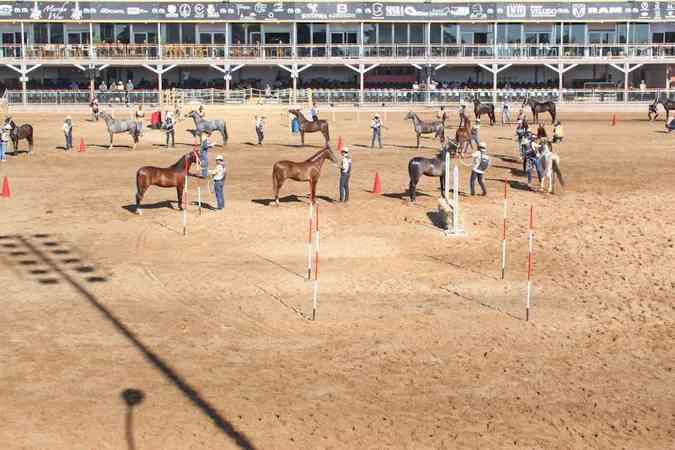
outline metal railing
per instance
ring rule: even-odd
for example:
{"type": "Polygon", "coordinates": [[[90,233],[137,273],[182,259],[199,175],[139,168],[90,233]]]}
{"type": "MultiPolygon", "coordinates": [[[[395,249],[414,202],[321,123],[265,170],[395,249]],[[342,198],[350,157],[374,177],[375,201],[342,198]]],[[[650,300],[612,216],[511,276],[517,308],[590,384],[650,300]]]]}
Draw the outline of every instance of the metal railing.
{"type": "Polygon", "coordinates": [[[444,45],[432,44],[430,46],[419,44],[361,45],[352,44],[346,45],[329,44],[313,45],[238,45],[174,44],[98,44],[94,45],[30,44],[23,46],[19,44],[2,44],[0,48],[0,59],[15,59],[23,57],[33,60],[91,59],[118,60],[179,60],[210,59],[255,60],[274,60],[330,58],[343,59],[480,59],[512,60],[519,59],[555,59],[560,60],[583,59],[603,59],[640,58],[650,59],[675,58],[675,44],[589,44],[585,45],[553,44],[444,45]]]}
{"type": "MultiPolygon", "coordinates": [[[[300,89],[294,93],[292,89],[283,89],[270,92],[254,89],[241,89],[227,91],[223,89],[177,89],[175,93],[175,98],[185,104],[196,102],[207,104],[250,103],[278,104],[303,103],[311,99],[322,104],[368,104],[383,105],[457,104],[463,101],[470,103],[475,96],[482,102],[495,102],[521,103],[528,98],[552,100],[556,102],[587,104],[642,104],[652,102],[658,98],[666,98],[675,99],[675,91],[656,89],[643,90],[571,89],[555,90],[551,89],[529,90],[436,90],[432,91],[377,89],[358,90],[300,89]]],[[[26,104],[37,105],[87,105],[90,100],[90,92],[86,90],[26,90],[25,94],[26,104]]],[[[121,105],[128,104],[160,104],[160,92],[156,90],[136,90],[128,92],[95,92],[101,104],[121,105]]],[[[24,91],[8,90],[3,95],[9,105],[24,104],[24,91]]]]}

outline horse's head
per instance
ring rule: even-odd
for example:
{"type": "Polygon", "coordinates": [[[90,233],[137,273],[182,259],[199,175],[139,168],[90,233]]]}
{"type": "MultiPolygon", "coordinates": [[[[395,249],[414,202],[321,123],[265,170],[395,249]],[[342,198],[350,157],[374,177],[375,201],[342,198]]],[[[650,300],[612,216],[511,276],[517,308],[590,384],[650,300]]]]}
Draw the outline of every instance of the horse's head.
{"type": "Polygon", "coordinates": [[[416,116],[415,112],[409,111],[404,118],[404,120],[414,120],[416,116]]]}
{"type": "Polygon", "coordinates": [[[188,166],[192,164],[200,164],[201,162],[197,150],[194,150],[189,153],[185,155],[184,156],[186,162],[188,166]]]}
{"type": "Polygon", "coordinates": [[[324,152],[325,150],[327,154],[332,163],[337,166],[338,162],[338,160],[337,156],[333,151],[330,146],[330,144],[326,144],[326,147],[324,147],[324,152]]]}
{"type": "Polygon", "coordinates": [[[300,113],[300,110],[298,109],[289,109],[288,112],[298,117],[300,113]]]}

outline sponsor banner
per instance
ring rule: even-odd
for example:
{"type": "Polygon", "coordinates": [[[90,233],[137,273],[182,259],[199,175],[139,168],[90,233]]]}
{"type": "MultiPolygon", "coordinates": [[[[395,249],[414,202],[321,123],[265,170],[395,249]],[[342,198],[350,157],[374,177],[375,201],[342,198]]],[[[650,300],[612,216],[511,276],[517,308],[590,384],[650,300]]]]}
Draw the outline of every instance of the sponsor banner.
{"type": "Polygon", "coordinates": [[[119,1],[102,3],[89,1],[43,2],[24,1],[4,2],[0,1],[0,19],[29,20],[35,21],[48,20],[103,21],[107,20],[124,21],[253,21],[257,22],[274,21],[428,21],[473,21],[477,22],[498,20],[517,21],[648,20],[671,18],[675,20],[675,2],[658,1],[646,2],[633,1],[615,2],[583,2],[441,3],[367,2],[333,3],[303,2],[226,2],[180,3],[119,1]]]}

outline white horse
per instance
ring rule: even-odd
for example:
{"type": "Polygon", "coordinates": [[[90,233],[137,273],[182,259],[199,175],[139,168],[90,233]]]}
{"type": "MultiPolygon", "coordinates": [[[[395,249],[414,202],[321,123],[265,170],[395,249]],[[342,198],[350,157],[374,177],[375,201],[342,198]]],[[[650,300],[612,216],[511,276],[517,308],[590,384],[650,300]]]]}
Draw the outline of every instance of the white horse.
{"type": "Polygon", "coordinates": [[[564,180],[560,168],[560,158],[558,154],[553,151],[550,143],[545,139],[542,140],[541,158],[543,174],[541,181],[541,190],[544,191],[546,178],[548,178],[549,184],[548,193],[555,193],[554,179],[553,178],[554,173],[559,180],[561,185],[564,186],[564,180]]]}

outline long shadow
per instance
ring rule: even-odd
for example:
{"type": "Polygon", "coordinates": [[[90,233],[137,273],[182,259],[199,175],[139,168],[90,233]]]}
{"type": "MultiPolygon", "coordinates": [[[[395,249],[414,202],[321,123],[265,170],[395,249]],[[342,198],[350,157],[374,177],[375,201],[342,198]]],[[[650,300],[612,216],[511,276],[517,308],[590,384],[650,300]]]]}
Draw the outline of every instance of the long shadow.
{"type": "MultiPolygon", "coordinates": [[[[383,193],[382,196],[385,197],[393,199],[405,200],[409,200],[410,196],[408,192],[406,190],[405,192],[397,193],[383,193]]],[[[419,196],[426,197],[431,197],[431,195],[418,191],[417,192],[416,196],[421,197],[419,196]]],[[[372,192],[368,190],[367,192],[372,192]]]]}
{"type": "Polygon", "coordinates": [[[433,225],[438,228],[445,231],[448,227],[446,220],[443,216],[439,211],[428,211],[427,216],[430,220],[433,225]]]}
{"type": "MultiPolygon", "coordinates": [[[[309,204],[309,197],[307,196],[300,197],[294,194],[292,194],[284,197],[280,197],[279,200],[280,203],[305,203],[309,204]]],[[[274,199],[252,199],[251,201],[254,203],[259,204],[264,206],[268,206],[275,203],[274,199]]],[[[329,203],[333,203],[336,201],[331,198],[324,196],[317,195],[316,198],[324,201],[329,203]]]]}
{"type": "MultiPolygon", "coordinates": [[[[141,210],[150,209],[157,209],[166,208],[178,211],[180,209],[172,207],[174,203],[177,204],[177,201],[170,201],[166,200],[154,203],[143,203],[139,206],[141,210]]],[[[136,214],[136,205],[134,204],[123,205],[122,208],[132,213],[136,214]]]]}
{"type": "Polygon", "coordinates": [[[449,289],[442,287],[441,289],[445,290],[445,291],[458,296],[460,298],[473,303],[477,305],[500,313],[512,318],[513,319],[521,321],[526,321],[521,317],[519,317],[509,312],[503,310],[494,306],[483,302],[474,298],[467,296],[456,291],[453,291],[449,289]]]}
{"type": "Polygon", "coordinates": [[[392,147],[405,149],[409,149],[420,150],[427,149],[438,150],[438,148],[437,147],[433,147],[422,145],[419,148],[415,145],[398,145],[394,144],[390,146],[392,147]]]}
{"type": "MultiPolygon", "coordinates": [[[[106,150],[110,149],[108,145],[96,144],[88,144],[90,145],[88,146],[101,148],[106,150]]],[[[130,145],[120,145],[118,144],[113,146],[111,150],[113,150],[117,148],[124,148],[131,149],[134,147],[130,145]]]]}
{"type": "MultiPolygon", "coordinates": [[[[513,189],[527,191],[531,191],[527,184],[527,183],[515,180],[508,179],[509,187],[513,189]]],[[[485,181],[494,181],[498,182],[503,183],[504,179],[489,178],[485,181]]],[[[517,174],[523,175],[522,170],[515,169],[511,169],[512,173],[517,174]]]]}
{"type": "Polygon", "coordinates": [[[305,144],[306,145],[299,144],[277,144],[281,147],[294,148],[322,148],[324,147],[319,145],[305,144]]]}
{"type": "Polygon", "coordinates": [[[163,376],[176,386],[183,394],[227,436],[235,442],[241,449],[251,449],[255,448],[246,435],[239,431],[227,420],[185,380],[171,367],[155,353],[151,350],[119,319],[89,291],[65,271],[53,260],[22,236],[16,238],[45,265],[49,267],[63,280],[79,293],[87,301],[106,319],[110,322],[117,331],[130,341],[145,358],[161,372],[163,376]]]}

